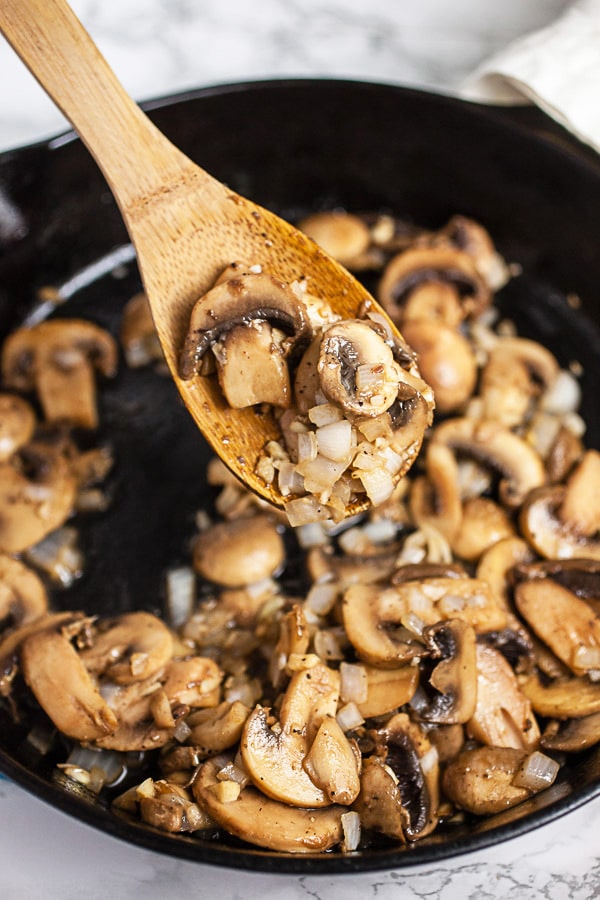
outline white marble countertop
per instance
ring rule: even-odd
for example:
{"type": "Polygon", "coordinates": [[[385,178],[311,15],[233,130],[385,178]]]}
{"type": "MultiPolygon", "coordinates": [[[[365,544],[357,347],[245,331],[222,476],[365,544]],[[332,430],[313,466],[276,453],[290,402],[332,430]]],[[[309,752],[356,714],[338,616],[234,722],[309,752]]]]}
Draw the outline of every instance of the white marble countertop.
{"type": "MultiPolygon", "coordinates": [[[[139,101],[187,88],[226,82],[285,76],[337,76],[431,88],[457,93],[464,77],[486,58],[519,35],[547,24],[569,4],[564,0],[452,0],[418,0],[264,0],[258,3],[241,0],[73,0],[73,6],[130,93],[139,101]]],[[[337,898],[342,890],[347,899],[427,898],[431,900],[504,900],[589,900],[600,896],[600,800],[589,804],[531,834],[476,853],[423,868],[334,877],[307,877],[248,874],[172,859],[120,842],[56,811],[7,780],[0,780],[0,897],[4,900],[70,900],[85,895],[87,900],[189,896],[229,898],[337,898]]],[[[64,130],[65,122],[10,49],[0,42],[0,150],[19,145],[64,130]]]]}

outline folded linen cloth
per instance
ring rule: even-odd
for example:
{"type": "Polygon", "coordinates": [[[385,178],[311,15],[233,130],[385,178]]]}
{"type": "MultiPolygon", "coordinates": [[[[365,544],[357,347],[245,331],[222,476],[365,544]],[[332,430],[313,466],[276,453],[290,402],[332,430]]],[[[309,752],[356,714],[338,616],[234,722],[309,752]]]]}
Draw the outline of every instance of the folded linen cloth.
{"type": "Polygon", "coordinates": [[[508,104],[533,102],[579,139],[600,152],[600,0],[578,0],[550,25],[517,40],[478,67],[461,86],[461,96],[470,100],[508,104]]]}

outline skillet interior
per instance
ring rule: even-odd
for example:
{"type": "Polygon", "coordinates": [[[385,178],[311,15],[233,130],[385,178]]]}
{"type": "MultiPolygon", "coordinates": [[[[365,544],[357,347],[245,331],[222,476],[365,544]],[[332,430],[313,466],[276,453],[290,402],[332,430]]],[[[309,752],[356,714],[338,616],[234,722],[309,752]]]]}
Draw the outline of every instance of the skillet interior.
{"type": "MultiPolygon", "coordinates": [[[[521,265],[524,271],[501,294],[502,309],[515,320],[521,333],[547,344],[563,365],[577,359],[583,366],[583,414],[589,423],[588,444],[600,448],[600,419],[594,387],[600,378],[600,261],[595,244],[600,233],[600,167],[597,160],[536,111],[522,110],[509,113],[397,87],[330,81],[284,81],[232,86],[189,93],[145,105],[160,128],[198,163],[239,192],[293,220],[311,209],[341,206],[354,210],[390,208],[425,226],[438,227],[457,211],[482,221],[507,259],[521,265]],[[566,296],[579,295],[583,309],[575,311],[566,296]]],[[[186,542],[194,530],[194,514],[209,498],[202,474],[209,453],[168,379],[122,365],[119,377],[100,391],[102,434],[114,447],[117,464],[110,480],[114,499],[109,512],[81,521],[81,541],[86,558],[86,574],[74,587],[53,597],[55,606],[108,614],[129,609],[162,610],[164,570],[186,559],[186,542]]],[[[25,320],[40,286],[58,284],[128,240],[116,207],[95,165],[77,138],[71,135],[0,156],[0,190],[18,214],[0,218],[0,338],[25,320]]],[[[239,844],[168,835],[115,816],[102,805],[64,791],[51,780],[52,760],[35,761],[22,744],[30,723],[17,728],[0,717],[0,769],[39,796],[72,815],[124,839],[175,856],[255,870],[324,873],[408,866],[460,854],[533,829],[600,794],[600,753],[577,757],[554,788],[519,808],[478,825],[442,832],[407,848],[372,850],[357,854],[298,857],[259,851],[239,844]]],[[[97,279],[69,300],[62,314],[88,316],[117,335],[122,304],[140,287],[137,271],[132,263],[117,274],[97,279]]]]}

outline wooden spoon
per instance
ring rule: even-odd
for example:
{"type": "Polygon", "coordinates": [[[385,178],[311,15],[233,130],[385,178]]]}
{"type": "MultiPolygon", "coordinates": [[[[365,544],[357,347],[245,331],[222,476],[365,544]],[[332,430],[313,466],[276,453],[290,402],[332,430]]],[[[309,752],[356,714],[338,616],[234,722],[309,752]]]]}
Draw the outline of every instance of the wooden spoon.
{"type": "Polygon", "coordinates": [[[258,264],[285,282],[308,277],[311,290],[345,318],[355,318],[362,303],[371,298],[361,284],[303,234],[267,210],[247,200],[205,172],[168,141],[128,95],[65,0],[1,0],[0,27],[8,41],[73,126],[100,167],[114,195],[136,251],[140,272],[169,369],[186,405],[205,438],[230,469],[254,491],[279,507],[284,504],[281,494],[254,475],[254,464],[266,442],[280,435],[274,417],[260,415],[252,408],[233,410],[226,405],[215,379],[198,377],[185,382],[178,375],[178,361],[194,302],[211,287],[222,270],[235,259],[258,264]]]}

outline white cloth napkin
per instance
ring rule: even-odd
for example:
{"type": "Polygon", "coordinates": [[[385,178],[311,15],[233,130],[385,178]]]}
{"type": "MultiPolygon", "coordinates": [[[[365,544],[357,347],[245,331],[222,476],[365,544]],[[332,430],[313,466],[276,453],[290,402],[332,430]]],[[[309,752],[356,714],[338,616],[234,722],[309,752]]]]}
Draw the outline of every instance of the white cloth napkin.
{"type": "Polygon", "coordinates": [[[600,152],[600,0],[578,0],[550,25],[519,39],[477,68],[462,86],[461,95],[470,100],[508,104],[533,102],[578,138],[600,152]]]}

